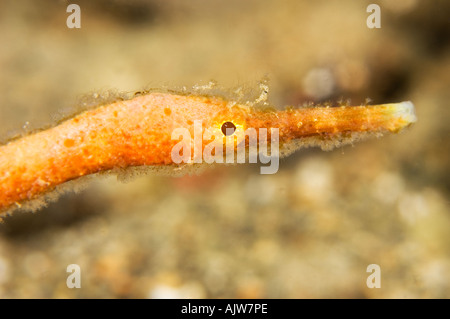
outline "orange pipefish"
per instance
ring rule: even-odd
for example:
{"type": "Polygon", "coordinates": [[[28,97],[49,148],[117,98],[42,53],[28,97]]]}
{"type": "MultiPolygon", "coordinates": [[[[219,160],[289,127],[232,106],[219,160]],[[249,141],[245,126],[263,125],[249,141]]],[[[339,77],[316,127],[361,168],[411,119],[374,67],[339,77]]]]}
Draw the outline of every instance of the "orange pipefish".
{"type": "MultiPolygon", "coordinates": [[[[172,149],[180,141],[171,139],[175,128],[186,128],[193,133],[195,121],[202,120],[202,131],[206,128],[216,128],[223,131],[224,125],[242,128],[254,128],[255,130],[277,128],[279,133],[280,156],[284,156],[301,147],[308,146],[319,146],[325,149],[350,143],[363,137],[388,132],[397,132],[416,121],[412,102],[369,106],[307,107],[279,111],[272,109],[263,109],[231,101],[218,97],[164,93],[149,93],[126,100],[110,103],[82,113],[51,128],[12,141],[0,147],[0,212],[10,211],[47,194],[66,182],[86,175],[113,170],[146,165],[148,166],[175,169],[206,166],[206,163],[194,164],[175,164],[171,155],[172,149]]],[[[203,141],[201,147],[204,148],[208,141],[203,141]]]]}

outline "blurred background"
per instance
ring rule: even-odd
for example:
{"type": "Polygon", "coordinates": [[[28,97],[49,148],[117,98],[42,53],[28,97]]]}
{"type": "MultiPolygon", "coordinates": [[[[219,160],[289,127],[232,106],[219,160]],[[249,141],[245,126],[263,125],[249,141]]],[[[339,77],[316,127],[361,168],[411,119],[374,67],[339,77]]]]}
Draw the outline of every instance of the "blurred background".
{"type": "Polygon", "coordinates": [[[318,149],[304,149],[280,161],[280,170],[275,175],[260,175],[258,163],[209,169],[203,175],[178,178],[146,175],[121,184],[114,176],[95,178],[81,193],[69,193],[34,214],[17,212],[0,223],[0,298],[318,298],[450,298],[449,124],[450,76],[449,22],[450,2],[415,0],[389,1],[321,1],[155,0],[75,1],[81,8],[81,29],[66,28],[68,1],[0,1],[0,141],[39,128],[76,109],[83,97],[110,90],[135,91],[150,87],[190,87],[214,80],[224,87],[255,87],[265,75],[270,79],[269,103],[279,107],[315,102],[349,100],[356,106],[370,98],[374,104],[411,100],[415,105],[419,122],[404,132],[325,152],[318,149]],[[381,29],[369,29],[366,24],[368,4],[377,2],[381,9],[381,29]],[[78,264],[81,268],[81,289],[67,289],[67,265],[78,264]],[[366,284],[368,264],[381,266],[381,289],[369,289],[366,284]]]}

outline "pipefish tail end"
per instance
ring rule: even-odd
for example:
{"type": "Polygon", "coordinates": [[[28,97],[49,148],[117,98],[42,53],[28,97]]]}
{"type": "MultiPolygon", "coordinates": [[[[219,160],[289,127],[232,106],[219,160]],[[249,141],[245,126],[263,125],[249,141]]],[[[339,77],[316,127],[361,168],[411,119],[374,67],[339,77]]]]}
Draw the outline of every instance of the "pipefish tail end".
{"type": "Polygon", "coordinates": [[[34,210],[57,197],[51,195],[65,190],[64,186],[103,172],[115,172],[138,167],[148,167],[149,171],[171,176],[187,174],[209,167],[214,163],[228,163],[220,154],[220,150],[228,152],[228,140],[232,140],[231,153],[238,154],[240,144],[248,155],[254,142],[270,145],[271,152],[279,147],[281,156],[286,156],[300,148],[315,146],[327,150],[373,136],[379,136],[384,133],[395,133],[417,121],[413,104],[408,102],[367,106],[351,106],[333,107],[319,106],[281,110],[255,107],[213,95],[162,93],[152,92],[125,100],[110,102],[75,116],[48,129],[22,137],[0,146],[0,214],[18,208],[34,210]],[[224,128],[231,129],[231,136],[224,128]]]}

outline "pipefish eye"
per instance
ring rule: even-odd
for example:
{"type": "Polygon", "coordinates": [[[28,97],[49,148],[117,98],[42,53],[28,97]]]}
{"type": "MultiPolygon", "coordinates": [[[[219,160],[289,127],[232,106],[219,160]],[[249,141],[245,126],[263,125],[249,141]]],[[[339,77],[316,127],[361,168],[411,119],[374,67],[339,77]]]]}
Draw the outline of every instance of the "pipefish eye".
{"type": "Polygon", "coordinates": [[[228,121],[226,122],[224,122],[221,127],[221,130],[225,136],[229,136],[233,134],[236,130],[236,126],[232,122],[228,121]]]}

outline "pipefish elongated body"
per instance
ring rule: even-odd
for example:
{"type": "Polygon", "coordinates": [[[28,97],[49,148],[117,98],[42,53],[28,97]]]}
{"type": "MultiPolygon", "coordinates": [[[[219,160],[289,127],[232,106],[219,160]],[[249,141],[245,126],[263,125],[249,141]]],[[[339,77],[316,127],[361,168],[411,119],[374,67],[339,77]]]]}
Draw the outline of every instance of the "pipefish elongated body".
{"type": "MultiPolygon", "coordinates": [[[[398,132],[416,121],[413,104],[409,102],[369,106],[309,107],[282,110],[264,109],[241,104],[218,97],[164,93],[149,93],[126,100],[109,103],[84,112],[53,127],[12,141],[0,147],[0,212],[10,211],[47,194],[66,182],[88,175],[106,171],[146,165],[153,167],[190,170],[192,163],[177,163],[173,159],[172,150],[179,141],[171,136],[176,128],[184,128],[193,133],[196,129],[194,124],[201,120],[201,133],[210,128],[226,136],[224,126],[235,130],[233,151],[237,150],[237,144],[249,146],[248,137],[238,133],[250,128],[256,131],[277,129],[281,157],[285,156],[302,147],[317,146],[327,149],[356,141],[363,137],[398,132]]],[[[203,151],[210,141],[202,140],[200,146],[203,151]]],[[[203,161],[194,165],[200,167],[210,165],[203,161]]],[[[270,133],[265,142],[271,147],[270,133]]],[[[217,137],[214,143],[223,143],[217,137]]]]}

